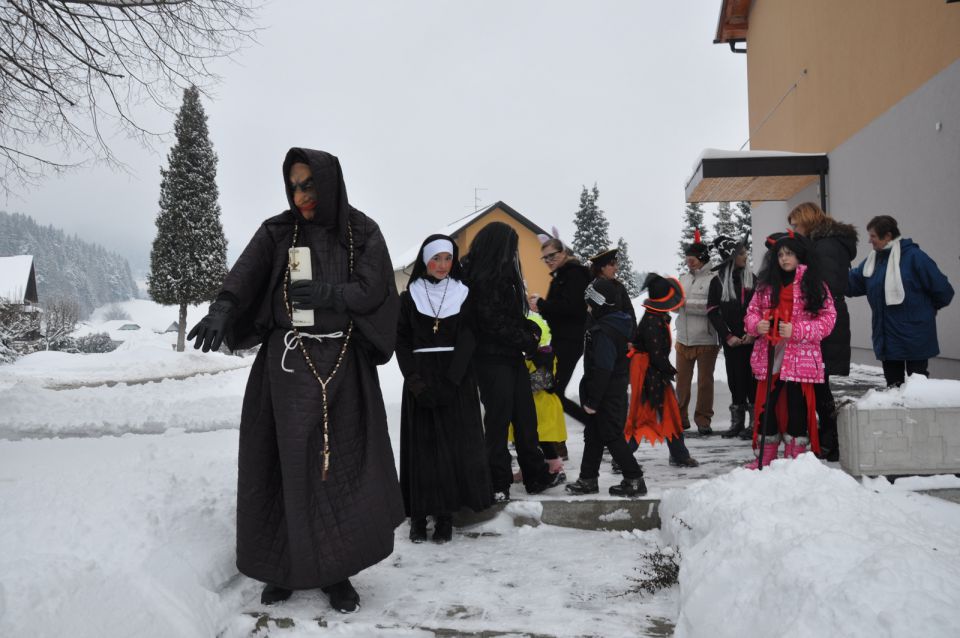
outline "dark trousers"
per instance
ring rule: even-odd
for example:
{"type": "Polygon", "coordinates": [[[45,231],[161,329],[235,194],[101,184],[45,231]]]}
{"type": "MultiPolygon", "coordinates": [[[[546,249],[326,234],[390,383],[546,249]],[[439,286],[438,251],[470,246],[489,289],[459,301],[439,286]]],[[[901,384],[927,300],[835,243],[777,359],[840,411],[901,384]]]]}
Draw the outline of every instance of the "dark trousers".
{"type": "Polygon", "coordinates": [[[577,363],[583,355],[584,341],[582,335],[575,339],[563,339],[553,338],[551,344],[557,359],[557,365],[555,377],[556,381],[555,393],[559,396],[564,412],[569,416],[585,424],[589,418],[580,405],[565,396],[565,391],[575,370],[577,363]]]}
{"type": "Polygon", "coordinates": [[[821,449],[825,451],[837,450],[839,446],[835,402],[829,383],[829,375],[825,375],[823,384],[814,384],[816,407],[819,426],[819,437],[821,449]]]}
{"type": "Polygon", "coordinates": [[[905,382],[905,375],[921,374],[928,377],[928,359],[922,360],[914,360],[902,361],[886,360],[882,361],[882,366],[885,379],[888,387],[898,387],[905,382]]]}
{"type": "MultiPolygon", "coordinates": [[[[681,432],[678,436],[667,440],[667,445],[670,455],[670,457],[681,463],[686,461],[690,456],[689,451],[685,444],[683,433],[681,432]]],[[[632,454],[639,448],[639,443],[634,439],[630,439],[627,444],[632,454]]]]}
{"type": "MultiPolygon", "coordinates": [[[[778,380],[774,385],[770,395],[769,406],[770,406],[769,417],[765,414],[761,414],[760,420],[761,428],[766,423],[766,436],[771,437],[779,433],[779,425],[775,408],[781,392],[786,392],[787,410],[787,416],[786,433],[795,437],[809,437],[807,418],[807,410],[801,384],[797,382],[778,380]]],[[[763,406],[765,412],[768,406],[763,406]]]]}
{"type": "Polygon", "coordinates": [[[487,454],[493,490],[497,492],[508,492],[513,480],[510,454],[508,448],[508,427],[512,421],[514,432],[514,443],[525,486],[529,488],[544,480],[548,471],[538,440],[536,411],[529,379],[529,373],[521,358],[513,362],[503,361],[477,361],[476,368],[480,397],[484,407],[484,425],[487,454]]]}
{"type": "Polygon", "coordinates": [[[756,381],[753,375],[750,363],[752,347],[747,345],[732,348],[724,343],[723,348],[728,386],[731,393],[731,401],[733,405],[746,405],[753,402],[756,392],[756,381]]]}
{"type": "Polygon", "coordinates": [[[584,426],[584,448],[579,477],[583,479],[594,479],[598,477],[604,448],[608,448],[614,461],[620,466],[624,478],[631,479],[640,478],[643,474],[626,441],[623,434],[628,405],[627,389],[628,377],[611,377],[609,385],[601,401],[596,414],[588,415],[588,419],[584,426]]]}

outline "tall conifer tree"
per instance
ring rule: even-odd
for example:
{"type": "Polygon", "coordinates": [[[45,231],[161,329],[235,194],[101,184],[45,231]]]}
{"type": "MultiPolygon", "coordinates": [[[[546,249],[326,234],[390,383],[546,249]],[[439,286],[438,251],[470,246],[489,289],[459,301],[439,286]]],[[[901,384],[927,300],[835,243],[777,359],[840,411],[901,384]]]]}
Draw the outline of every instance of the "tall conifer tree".
{"type": "Polygon", "coordinates": [[[627,290],[631,298],[639,297],[642,282],[639,278],[639,274],[635,271],[631,260],[629,256],[628,245],[624,238],[620,237],[617,243],[618,251],[617,255],[618,267],[618,278],[623,284],[627,290]]]}
{"type": "Polygon", "coordinates": [[[721,235],[737,239],[737,226],[733,219],[734,213],[733,208],[729,202],[720,202],[717,209],[716,218],[713,228],[714,237],[721,235]]]}
{"type": "Polygon", "coordinates": [[[680,261],[680,269],[682,272],[685,267],[685,251],[687,246],[694,242],[695,231],[699,230],[701,234],[701,241],[707,244],[708,240],[704,225],[704,212],[700,203],[694,202],[686,205],[682,230],[678,254],[680,261]]]}
{"type": "Polygon", "coordinates": [[[608,231],[609,225],[603,210],[598,207],[597,202],[599,195],[598,187],[595,183],[590,191],[584,185],[580,198],[580,207],[575,216],[575,230],[572,245],[574,251],[586,260],[611,247],[608,231]]]}
{"type": "Polygon", "coordinates": [[[209,137],[206,115],[200,102],[198,88],[192,86],[184,91],[183,103],[175,121],[176,142],[168,154],[168,169],[161,169],[159,213],[156,219],[157,233],[151,252],[151,263],[147,281],[149,294],[159,304],[179,306],[179,323],[177,350],[183,351],[188,305],[212,300],[226,275],[226,241],[221,223],[216,180],[217,158],[209,137]]]}
{"type": "Polygon", "coordinates": [[[733,213],[734,237],[739,238],[746,238],[746,243],[749,257],[752,253],[752,214],[750,202],[745,201],[737,202],[737,210],[733,213]]]}

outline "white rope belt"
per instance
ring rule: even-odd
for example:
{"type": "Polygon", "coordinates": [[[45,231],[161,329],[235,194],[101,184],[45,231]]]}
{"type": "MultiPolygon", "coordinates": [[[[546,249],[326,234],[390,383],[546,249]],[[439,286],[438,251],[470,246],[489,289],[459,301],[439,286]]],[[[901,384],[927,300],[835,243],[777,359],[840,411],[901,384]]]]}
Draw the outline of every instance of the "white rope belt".
{"type": "Polygon", "coordinates": [[[441,347],[435,347],[421,348],[415,349],[411,352],[416,353],[439,352],[447,352],[454,351],[455,348],[451,346],[441,347]]]}
{"type": "MultiPolygon", "coordinates": [[[[298,335],[294,330],[289,330],[284,337],[285,349],[281,359],[281,368],[284,372],[293,373],[294,369],[288,369],[285,365],[285,359],[287,355],[291,350],[295,350],[298,346],[298,335]]],[[[321,342],[326,339],[336,339],[344,337],[342,330],[337,332],[325,334],[319,334],[299,333],[299,339],[309,338],[321,342]]]]}

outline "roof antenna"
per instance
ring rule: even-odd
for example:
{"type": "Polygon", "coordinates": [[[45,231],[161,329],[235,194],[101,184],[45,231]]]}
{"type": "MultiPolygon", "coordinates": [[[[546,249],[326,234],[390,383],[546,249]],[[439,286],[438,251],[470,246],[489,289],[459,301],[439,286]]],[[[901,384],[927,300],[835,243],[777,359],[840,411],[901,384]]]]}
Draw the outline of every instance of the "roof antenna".
{"type": "Polygon", "coordinates": [[[474,190],[474,212],[478,212],[481,208],[480,203],[479,192],[482,191],[488,190],[487,188],[475,187],[474,190]]]}

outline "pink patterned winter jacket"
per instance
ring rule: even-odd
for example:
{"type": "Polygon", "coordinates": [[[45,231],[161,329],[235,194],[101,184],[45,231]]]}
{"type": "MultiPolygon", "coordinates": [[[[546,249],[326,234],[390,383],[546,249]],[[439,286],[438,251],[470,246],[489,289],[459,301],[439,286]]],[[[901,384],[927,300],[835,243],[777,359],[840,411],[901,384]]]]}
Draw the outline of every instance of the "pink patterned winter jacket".
{"type": "MultiPolygon", "coordinates": [[[[819,342],[830,334],[836,321],[836,311],[831,294],[827,292],[823,307],[816,315],[806,312],[800,284],[807,265],[799,264],[793,287],[792,337],[785,341],[784,357],[780,372],[780,378],[785,381],[824,383],[824,365],[819,342]]],[[[746,333],[758,337],[757,326],[771,306],[771,288],[759,285],[748,307],[744,322],[746,333]]],[[[766,338],[759,338],[755,341],[751,357],[751,365],[755,378],[762,380],[766,378],[768,342],[766,338]]]]}

